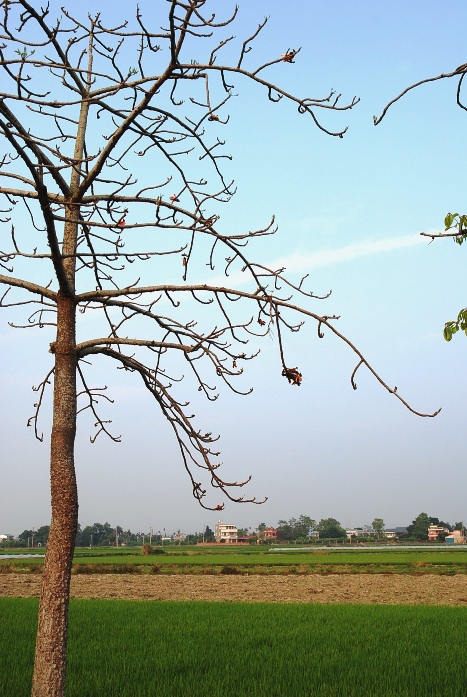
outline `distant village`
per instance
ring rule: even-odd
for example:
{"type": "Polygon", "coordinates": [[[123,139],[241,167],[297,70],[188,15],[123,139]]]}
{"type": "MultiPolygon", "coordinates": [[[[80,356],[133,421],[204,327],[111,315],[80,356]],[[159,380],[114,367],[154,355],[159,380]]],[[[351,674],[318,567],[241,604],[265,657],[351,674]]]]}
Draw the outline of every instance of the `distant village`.
{"type": "MultiPolygon", "coordinates": [[[[179,530],[170,534],[165,528],[157,529],[152,526],[145,532],[133,532],[107,523],[97,523],[83,528],[79,525],[75,546],[82,547],[105,546],[134,546],[147,544],[164,545],[205,545],[222,544],[226,545],[277,544],[363,544],[371,543],[388,544],[426,542],[426,543],[465,544],[467,540],[463,521],[452,525],[421,512],[407,527],[386,527],[382,518],[375,518],[371,524],[353,528],[345,528],[334,518],[322,519],[318,522],[304,515],[286,520],[279,520],[275,528],[261,522],[256,529],[238,527],[232,523],[224,523],[221,519],[216,523],[213,530],[207,525],[201,532],[185,533],[179,530]]],[[[0,547],[41,547],[46,545],[50,527],[46,525],[36,529],[26,530],[16,537],[9,534],[0,534],[0,547]]]]}
{"type": "MultiPolygon", "coordinates": [[[[466,544],[465,530],[451,530],[446,527],[430,523],[427,530],[426,540],[408,540],[407,528],[403,527],[388,528],[378,531],[369,525],[359,528],[345,528],[345,538],[350,541],[396,541],[401,539],[411,541],[444,542],[448,544],[466,544]]],[[[283,540],[280,529],[268,527],[248,535],[241,534],[235,526],[220,521],[216,524],[214,536],[216,543],[233,544],[249,544],[253,542],[273,543],[283,540]]],[[[310,529],[307,535],[309,541],[316,541],[320,539],[320,531],[310,529]]],[[[323,538],[328,540],[334,538],[323,538]]]]}

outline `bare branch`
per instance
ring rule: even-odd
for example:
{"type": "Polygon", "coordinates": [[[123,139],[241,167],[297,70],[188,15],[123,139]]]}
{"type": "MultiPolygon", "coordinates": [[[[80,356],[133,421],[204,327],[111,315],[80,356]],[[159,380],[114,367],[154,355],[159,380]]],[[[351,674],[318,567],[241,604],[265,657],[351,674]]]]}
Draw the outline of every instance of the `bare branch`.
{"type": "Polygon", "coordinates": [[[0,283],[15,287],[20,288],[53,301],[56,301],[57,297],[56,293],[47,288],[31,282],[24,279],[19,279],[7,276],[0,274],[0,283]]]}
{"type": "Polygon", "coordinates": [[[38,401],[34,405],[35,411],[33,415],[28,419],[27,426],[29,427],[33,425],[36,439],[42,442],[44,437],[43,432],[39,434],[38,429],[38,421],[43,401],[46,388],[50,383],[50,379],[56,369],[52,368],[44,379],[37,387],[33,387],[34,391],[39,393],[39,397],[38,401]]]}
{"type": "Polygon", "coordinates": [[[467,70],[467,64],[463,64],[450,73],[443,73],[439,75],[421,80],[404,89],[401,93],[387,104],[379,117],[373,116],[374,125],[378,125],[382,121],[390,107],[412,90],[424,84],[456,76],[460,76],[458,95],[458,101],[459,99],[459,91],[462,81],[467,70]]]}

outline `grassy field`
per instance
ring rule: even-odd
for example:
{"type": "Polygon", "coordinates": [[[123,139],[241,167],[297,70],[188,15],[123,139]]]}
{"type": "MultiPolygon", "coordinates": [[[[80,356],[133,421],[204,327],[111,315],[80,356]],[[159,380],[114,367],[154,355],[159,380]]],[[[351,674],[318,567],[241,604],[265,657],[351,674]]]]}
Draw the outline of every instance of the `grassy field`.
{"type": "MultiPolygon", "coordinates": [[[[467,608],[412,606],[343,606],[198,603],[171,603],[73,600],[70,610],[69,676],[67,697],[140,697],[158,694],[168,697],[228,697],[235,695],[247,697],[310,697],[464,697],[467,680],[467,667],[463,657],[463,647],[467,638],[467,608]]],[[[2,669],[0,675],[0,694],[4,697],[28,696],[32,663],[37,601],[21,599],[0,599],[0,644],[2,648],[2,669]]]]}
{"type": "MultiPolygon", "coordinates": [[[[77,548],[74,559],[74,569],[76,573],[128,572],[139,573],[149,572],[164,573],[330,573],[435,573],[443,574],[467,573],[467,549],[428,549],[398,550],[393,548],[349,550],[310,550],[293,548],[280,552],[273,549],[253,547],[237,548],[229,550],[224,547],[216,548],[206,548],[166,547],[163,553],[143,556],[140,549],[95,549],[77,548]]],[[[19,570],[40,571],[43,559],[30,556],[29,558],[0,560],[0,572],[19,570]]]]}

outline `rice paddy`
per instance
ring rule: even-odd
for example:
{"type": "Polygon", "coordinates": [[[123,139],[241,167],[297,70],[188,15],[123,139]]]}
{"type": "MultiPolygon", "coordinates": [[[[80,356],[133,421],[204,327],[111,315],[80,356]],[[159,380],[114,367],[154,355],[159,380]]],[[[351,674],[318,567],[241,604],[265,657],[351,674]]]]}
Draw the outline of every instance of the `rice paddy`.
{"type": "MultiPolygon", "coordinates": [[[[392,548],[352,550],[332,549],[320,550],[293,548],[280,552],[272,548],[245,547],[227,550],[223,545],[219,548],[186,548],[174,547],[156,550],[156,554],[142,555],[140,549],[88,549],[78,548],[74,555],[74,573],[212,573],[278,574],[297,573],[422,573],[452,574],[467,573],[467,549],[399,549],[392,548]]],[[[43,558],[30,556],[17,559],[12,557],[0,560],[0,573],[20,571],[41,572],[43,558]]]]}
{"type": "MultiPolygon", "coordinates": [[[[347,697],[464,697],[467,680],[467,670],[462,649],[467,637],[467,608],[429,607],[425,606],[287,605],[260,603],[141,602],[109,600],[72,600],[70,610],[69,664],[67,697],[140,697],[158,694],[168,697],[290,696],[347,697]]],[[[0,694],[4,697],[20,697],[29,695],[36,620],[37,600],[0,598],[0,644],[2,648],[2,669],[0,677],[0,694]]]]}
{"type": "MultiPolygon", "coordinates": [[[[415,605],[378,605],[294,603],[176,602],[71,599],[70,612],[69,657],[67,697],[147,697],[157,694],[167,697],[248,697],[465,697],[467,672],[462,650],[467,638],[467,607],[415,605]]],[[[139,549],[76,549],[73,573],[242,574],[377,574],[450,575],[467,573],[467,550],[455,549],[300,550],[295,547],[280,553],[268,548],[169,548],[160,554],[143,556],[139,549]]],[[[36,626],[37,600],[33,598],[0,598],[0,645],[2,650],[1,697],[29,696],[36,626]]],[[[0,573],[41,572],[42,558],[0,559],[0,573]]]]}

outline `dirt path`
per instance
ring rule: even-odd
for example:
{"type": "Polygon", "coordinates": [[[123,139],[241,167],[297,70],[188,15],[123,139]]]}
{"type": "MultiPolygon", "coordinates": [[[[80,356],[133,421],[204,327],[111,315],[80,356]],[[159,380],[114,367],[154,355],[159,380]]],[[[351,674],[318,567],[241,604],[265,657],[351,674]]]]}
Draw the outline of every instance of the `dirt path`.
{"type": "MultiPolygon", "coordinates": [[[[416,604],[445,605],[467,605],[467,575],[445,576],[429,575],[357,575],[261,576],[137,575],[106,574],[102,575],[76,575],[72,577],[71,595],[75,598],[93,598],[147,600],[196,600],[211,601],[345,603],[416,604]]],[[[1,574],[0,579],[0,597],[38,597],[39,593],[41,576],[29,574],[1,574]]]]}

